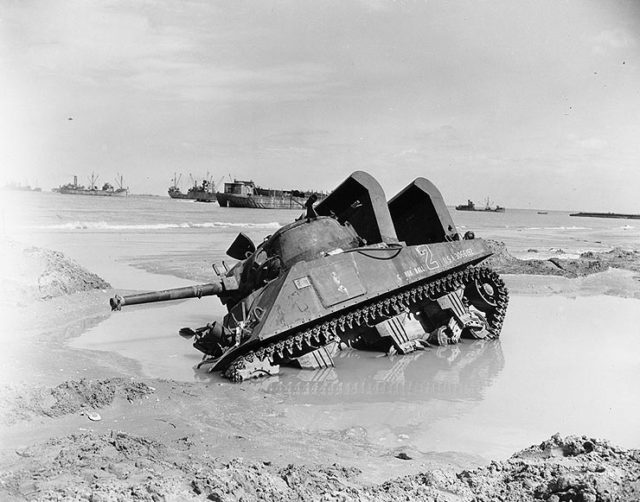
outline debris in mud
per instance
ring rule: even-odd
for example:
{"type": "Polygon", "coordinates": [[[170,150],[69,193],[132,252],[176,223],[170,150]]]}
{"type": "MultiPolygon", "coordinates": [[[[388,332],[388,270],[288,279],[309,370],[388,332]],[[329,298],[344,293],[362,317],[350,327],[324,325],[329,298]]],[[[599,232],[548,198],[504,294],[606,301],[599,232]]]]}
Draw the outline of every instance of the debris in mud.
{"type": "Polygon", "coordinates": [[[0,254],[5,263],[11,265],[3,268],[3,285],[0,302],[10,304],[24,304],[38,300],[44,300],[81,291],[110,288],[109,284],[97,275],[88,271],[59,252],[37,247],[28,247],[13,241],[0,240],[0,254]]]}
{"type": "Polygon", "coordinates": [[[95,412],[87,412],[89,413],[85,413],[85,414],[89,420],[94,421],[100,421],[101,419],[101,417],[99,413],[95,412]]]}
{"type": "MultiPolygon", "coordinates": [[[[131,401],[139,399],[152,393],[152,389],[144,383],[124,378],[112,378],[110,379],[93,381],[84,379],[77,381],[66,381],[53,388],[37,388],[33,389],[13,388],[6,388],[0,391],[0,423],[10,425],[18,421],[38,416],[57,417],[78,412],[86,408],[93,409],[102,408],[111,404],[117,397],[131,401]]],[[[89,419],[94,420],[89,411],[85,411],[89,419]]]]}
{"type": "Polygon", "coordinates": [[[564,501],[596,501],[637,500],[640,496],[640,451],[616,448],[607,442],[583,436],[561,437],[557,435],[542,443],[515,454],[510,459],[470,471],[454,472],[435,470],[391,480],[379,485],[369,485],[358,481],[360,470],[335,464],[315,466],[288,465],[282,468],[269,461],[248,463],[240,459],[221,461],[206,455],[196,457],[179,448],[123,432],[107,434],[85,433],[53,440],[23,451],[12,471],[0,475],[0,497],[35,500],[69,499],[112,500],[206,500],[229,501],[339,500],[348,501],[443,500],[464,502],[498,500],[509,502],[529,500],[564,501]]]}
{"type": "MultiPolygon", "coordinates": [[[[584,276],[606,271],[610,268],[617,268],[635,271],[640,271],[640,253],[636,251],[630,251],[617,248],[607,252],[584,252],[576,259],[552,257],[545,260],[538,259],[522,260],[511,255],[503,242],[492,240],[487,240],[494,254],[483,263],[499,273],[506,274],[554,275],[572,278],[584,276]]],[[[563,250],[553,250],[560,255],[563,250]]],[[[539,252],[534,249],[529,249],[528,252],[539,252]]]]}

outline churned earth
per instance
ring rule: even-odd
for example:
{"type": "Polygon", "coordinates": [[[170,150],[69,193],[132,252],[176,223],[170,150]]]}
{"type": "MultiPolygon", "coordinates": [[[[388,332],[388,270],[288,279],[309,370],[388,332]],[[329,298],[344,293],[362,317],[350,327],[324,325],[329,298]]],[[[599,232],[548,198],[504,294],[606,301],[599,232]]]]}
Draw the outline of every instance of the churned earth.
{"type": "MultiPolygon", "coordinates": [[[[613,446],[605,440],[581,435],[547,438],[505,460],[489,462],[469,454],[424,452],[405,446],[390,447],[369,441],[364,430],[358,427],[336,430],[313,431],[281,419],[282,403],[275,394],[264,392],[259,385],[236,385],[214,379],[196,383],[138,377],[135,362],[126,363],[106,352],[70,351],[67,341],[106,319],[104,307],[111,292],[107,283],[56,252],[4,242],[1,248],[5,265],[2,277],[10,279],[0,299],[3,313],[0,402],[0,500],[218,500],[369,500],[514,501],[522,500],[575,501],[640,501],[640,451],[613,446]]],[[[639,253],[621,250],[585,255],[573,260],[540,260],[529,264],[513,257],[497,242],[492,267],[506,276],[510,290],[525,294],[587,291],[639,299],[639,253]]]]}

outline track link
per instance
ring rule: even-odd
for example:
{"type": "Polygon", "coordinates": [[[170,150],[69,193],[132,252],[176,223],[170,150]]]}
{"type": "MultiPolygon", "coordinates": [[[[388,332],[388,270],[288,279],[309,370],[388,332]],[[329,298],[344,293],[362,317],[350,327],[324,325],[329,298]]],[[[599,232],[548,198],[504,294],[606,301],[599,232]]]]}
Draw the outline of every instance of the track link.
{"type": "Polygon", "coordinates": [[[498,274],[488,267],[473,267],[447,274],[435,280],[427,279],[421,283],[378,300],[372,300],[367,304],[355,307],[333,318],[290,334],[284,338],[238,357],[226,369],[224,376],[234,382],[241,382],[244,378],[241,371],[256,358],[261,361],[267,358],[270,363],[275,365],[297,357],[340,339],[339,332],[343,333],[357,326],[368,325],[372,326],[383,320],[386,316],[398,314],[428,300],[434,301],[439,297],[466,286],[474,281],[492,286],[495,306],[485,313],[488,326],[489,338],[499,338],[508,303],[508,289],[498,274]]]}

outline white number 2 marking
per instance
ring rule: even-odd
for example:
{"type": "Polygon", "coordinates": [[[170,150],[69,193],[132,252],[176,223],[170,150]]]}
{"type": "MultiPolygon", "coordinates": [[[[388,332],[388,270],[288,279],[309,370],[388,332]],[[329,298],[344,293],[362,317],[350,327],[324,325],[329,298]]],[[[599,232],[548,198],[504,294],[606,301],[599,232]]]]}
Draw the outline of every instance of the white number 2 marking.
{"type": "Polygon", "coordinates": [[[417,248],[417,252],[421,255],[425,256],[425,264],[428,270],[433,270],[440,267],[438,261],[433,258],[433,253],[429,246],[424,245],[417,248]]]}

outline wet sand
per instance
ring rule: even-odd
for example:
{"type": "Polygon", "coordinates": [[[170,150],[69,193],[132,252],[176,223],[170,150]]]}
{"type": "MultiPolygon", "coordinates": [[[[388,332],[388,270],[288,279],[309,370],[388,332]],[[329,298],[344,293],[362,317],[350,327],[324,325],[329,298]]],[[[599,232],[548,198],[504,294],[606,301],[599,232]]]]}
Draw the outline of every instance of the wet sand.
{"type": "MultiPolygon", "coordinates": [[[[559,473],[592,465],[594,477],[601,466],[621,485],[637,475],[640,456],[599,443],[591,437],[604,437],[625,448],[640,448],[637,426],[639,396],[635,386],[640,370],[634,357],[640,347],[637,336],[639,283],[634,271],[613,270],[580,278],[506,275],[512,299],[500,342],[471,342],[394,359],[361,352],[341,352],[333,369],[317,373],[285,368],[280,377],[235,385],[216,376],[192,370],[199,354],[174,333],[182,325],[196,325],[224,312],[214,298],[181,302],[168,306],[138,307],[112,315],[106,304],[112,290],[83,292],[22,304],[2,304],[14,324],[5,326],[1,359],[5,384],[1,391],[0,493],[3,499],[30,500],[61,498],[165,500],[209,500],[263,499],[394,500],[405,492],[425,498],[448,495],[448,500],[469,500],[480,492],[488,497],[511,479],[502,475],[500,486],[488,468],[465,476],[455,473],[489,464],[490,459],[505,461],[513,452],[544,440],[556,432],[590,436],[576,443],[597,445],[571,455],[562,453],[569,441],[543,447],[540,451],[562,451],[547,457],[563,465],[524,483],[519,477],[512,501],[575,490],[590,494],[574,474],[560,484],[559,473]],[[417,473],[431,473],[395,483],[384,490],[379,483],[417,473]],[[89,419],[94,412],[100,414],[99,422],[89,419]]],[[[181,279],[145,272],[150,264],[141,267],[135,279],[146,285],[165,281],[163,287],[181,286],[181,279]]],[[[501,464],[503,474],[520,461],[501,464]]]]}

